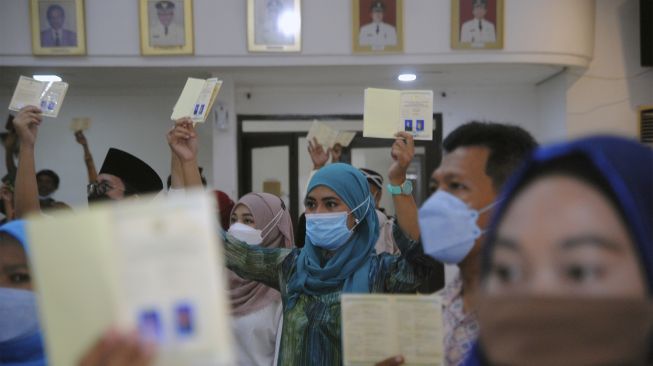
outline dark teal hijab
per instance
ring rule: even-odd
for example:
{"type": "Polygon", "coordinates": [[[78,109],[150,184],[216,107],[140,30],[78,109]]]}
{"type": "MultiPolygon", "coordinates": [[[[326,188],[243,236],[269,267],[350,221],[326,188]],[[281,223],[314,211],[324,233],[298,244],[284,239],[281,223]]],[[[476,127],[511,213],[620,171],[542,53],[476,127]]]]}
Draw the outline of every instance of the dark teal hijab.
{"type": "Polygon", "coordinates": [[[297,259],[296,271],[288,283],[288,290],[289,298],[287,306],[292,308],[301,294],[319,295],[340,290],[344,292],[366,293],[370,291],[369,273],[371,261],[375,253],[374,247],[378,237],[378,220],[366,178],[359,170],[347,164],[338,163],[327,166],[317,171],[310,182],[307,191],[309,193],[318,186],[324,186],[333,190],[351,210],[361,205],[353,214],[360,222],[347,243],[334,252],[333,256],[323,264],[322,250],[311,242],[307,235],[305,239],[305,245],[297,259]]]}

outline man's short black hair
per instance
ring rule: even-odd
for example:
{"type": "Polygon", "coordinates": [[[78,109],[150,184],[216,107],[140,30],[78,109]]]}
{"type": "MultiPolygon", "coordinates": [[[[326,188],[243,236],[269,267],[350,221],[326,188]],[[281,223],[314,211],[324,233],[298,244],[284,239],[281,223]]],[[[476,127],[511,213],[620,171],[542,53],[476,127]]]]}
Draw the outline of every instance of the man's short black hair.
{"type": "Polygon", "coordinates": [[[60,180],[59,176],[53,171],[48,169],[44,169],[37,172],[36,176],[37,178],[41,175],[45,175],[50,177],[53,181],[56,190],[59,186],[60,180]]]}
{"type": "Polygon", "coordinates": [[[460,126],[450,133],[443,141],[443,148],[445,153],[449,153],[460,147],[485,147],[489,149],[489,155],[486,165],[485,172],[492,180],[494,189],[498,191],[512,173],[538,144],[529,132],[518,126],[497,123],[473,121],[460,126]]]}

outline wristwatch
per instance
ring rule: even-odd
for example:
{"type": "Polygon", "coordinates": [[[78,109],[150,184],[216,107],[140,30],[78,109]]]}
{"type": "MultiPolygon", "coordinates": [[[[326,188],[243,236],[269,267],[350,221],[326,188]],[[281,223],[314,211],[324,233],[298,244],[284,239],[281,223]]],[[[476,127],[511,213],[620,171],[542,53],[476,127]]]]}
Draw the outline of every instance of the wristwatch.
{"type": "Polygon", "coordinates": [[[411,195],[413,190],[413,186],[411,181],[410,180],[406,180],[402,185],[398,186],[393,185],[388,183],[387,187],[388,191],[393,195],[411,195]]]}

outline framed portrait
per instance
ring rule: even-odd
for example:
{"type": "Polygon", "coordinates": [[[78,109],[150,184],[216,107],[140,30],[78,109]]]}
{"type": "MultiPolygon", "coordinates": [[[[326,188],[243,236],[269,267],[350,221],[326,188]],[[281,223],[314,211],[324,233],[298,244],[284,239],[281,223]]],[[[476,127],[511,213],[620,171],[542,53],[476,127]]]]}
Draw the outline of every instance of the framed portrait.
{"type": "Polygon", "coordinates": [[[85,24],[84,13],[84,0],[30,0],[30,13],[32,33],[32,51],[34,55],[49,55],[64,56],[69,55],[74,56],[86,54],[85,24]]]}
{"type": "Polygon", "coordinates": [[[251,52],[297,52],[301,51],[301,0],[247,0],[247,27],[248,49],[251,52]]]}
{"type": "Polygon", "coordinates": [[[354,53],[395,53],[403,51],[403,0],[353,0],[352,5],[352,44],[354,53]]]}
{"type": "Polygon", "coordinates": [[[153,55],[192,55],[194,51],[193,16],[192,0],[139,0],[141,45],[141,54],[146,56],[153,55]]]}
{"type": "Polygon", "coordinates": [[[452,49],[503,49],[504,0],[452,0],[451,41],[451,45],[452,49]]]}

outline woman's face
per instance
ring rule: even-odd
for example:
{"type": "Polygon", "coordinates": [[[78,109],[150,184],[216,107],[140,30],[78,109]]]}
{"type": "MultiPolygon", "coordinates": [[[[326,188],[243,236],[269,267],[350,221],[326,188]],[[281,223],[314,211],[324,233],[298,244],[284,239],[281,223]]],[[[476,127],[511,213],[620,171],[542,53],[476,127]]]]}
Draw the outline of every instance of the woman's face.
{"type": "MultiPolygon", "coordinates": [[[[316,214],[342,212],[350,212],[350,207],[347,206],[334,191],[327,187],[323,186],[318,186],[309,192],[304,202],[306,214],[316,214]]],[[[347,221],[347,225],[350,230],[355,226],[355,220],[354,215],[349,215],[347,221]]]]}
{"type": "Polygon", "coordinates": [[[589,296],[646,297],[646,290],[642,271],[631,239],[617,212],[608,199],[596,189],[574,178],[559,175],[546,177],[536,180],[516,196],[499,225],[490,272],[484,285],[488,295],[525,293],[535,295],[589,296]]]}
{"type": "Polygon", "coordinates": [[[256,229],[256,223],[254,217],[251,212],[246,206],[242,204],[238,204],[235,208],[231,216],[230,220],[230,224],[232,225],[237,222],[251,227],[256,229]]]}
{"type": "Polygon", "coordinates": [[[32,286],[31,277],[28,265],[27,257],[22,245],[12,238],[10,239],[3,235],[0,239],[0,287],[17,289],[32,290],[32,286]]]}

